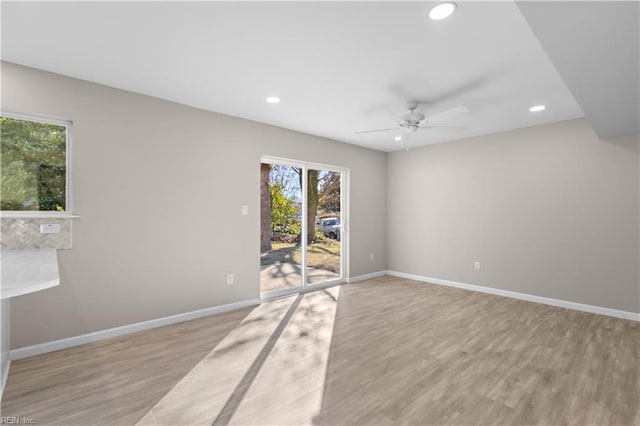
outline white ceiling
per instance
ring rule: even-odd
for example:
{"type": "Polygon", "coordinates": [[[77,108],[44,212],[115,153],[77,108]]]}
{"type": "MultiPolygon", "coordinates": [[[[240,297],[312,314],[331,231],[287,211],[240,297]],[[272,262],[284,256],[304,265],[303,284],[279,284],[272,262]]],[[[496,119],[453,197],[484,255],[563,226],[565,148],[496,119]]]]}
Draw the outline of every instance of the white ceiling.
{"type": "Polygon", "coordinates": [[[461,103],[471,111],[433,124],[465,126],[467,130],[431,129],[411,136],[412,147],[575,118],[584,115],[516,5],[511,2],[459,2],[456,14],[442,21],[430,21],[426,15],[435,2],[260,2],[256,3],[236,2],[103,2],[99,3],[6,2],[2,2],[2,59],[8,61],[219,112],[384,151],[403,149],[403,144],[392,140],[399,132],[357,135],[353,132],[395,126],[383,109],[402,114],[407,100],[422,100],[422,112],[428,115],[461,103]],[[532,114],[527,108],[539,103],[549,106],[544,113],[532,114]],[[279,105],[266,104],[265,97],[276,94],[283,100],[279,105]]]}

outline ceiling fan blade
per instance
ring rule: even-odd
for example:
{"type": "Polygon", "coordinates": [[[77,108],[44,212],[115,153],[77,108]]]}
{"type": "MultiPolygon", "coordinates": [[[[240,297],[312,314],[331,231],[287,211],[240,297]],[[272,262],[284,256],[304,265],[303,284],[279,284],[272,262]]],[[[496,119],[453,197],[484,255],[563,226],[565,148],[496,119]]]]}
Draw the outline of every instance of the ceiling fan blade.
{"type": "Polygon", "coordinates": [[[427,121],[440,120],[444,119],[464,113],[469,112],[469,108],[463,105],[458,105],[435,114],[427,117],[427,121]]]}
{"type": "Polygon", "coordinates": [[[403,120],[401,116],[388,109],[384,109],[383,111],[388,115],[393,118],[401,121],[403,120]]]}
{"type": "Polygon", "coordinates": [[[379,132],[392,131],[396,131],[400,129],[397,127],[393,127],[395,128],[380,129],[364,131],[360,131],[353,133],[356,134],[362,134],[379,132]]]}
{"type": "Polygon", "coordinates": [[[424,126],[419,127],[423,129],[434,128],[440,128],[459,129],[468,129],[467,127],[455,126],[449,126],[433,125],[427,124],[424,126]]]}

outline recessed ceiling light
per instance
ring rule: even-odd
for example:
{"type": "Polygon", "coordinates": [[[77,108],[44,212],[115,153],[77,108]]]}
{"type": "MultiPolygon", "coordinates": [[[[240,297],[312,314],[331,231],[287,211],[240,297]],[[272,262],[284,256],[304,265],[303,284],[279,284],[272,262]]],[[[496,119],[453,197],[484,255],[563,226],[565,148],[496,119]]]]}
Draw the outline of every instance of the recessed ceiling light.
{"type": "Polygon", "coordinates": [[[272,104],[276,104],[280,102],[280,98],[275,96],[269,96],[271,97],[267,97],[266,100],[267,102],[272,104]]]}
{"type": "Polygon", "coordinates": [[[394,137],[395,142],[396,141],[398,141],[402,140],[402,136],[398,136],[394,137]]]}
{"type": "Polygon", "coordinates": [[[435,6],[430,10],[429,15],[430,19],[435,20],[440,20],[449,17],[455,10],[457,6],[455,2],[444,2],[446,3],[441,3],[435,6]]]}
{"type": "Polygon", "coordinates": [[[546,106],[544,105],[537,105],[530,108],[529,109],[530,112],[538,112],[542,111],[546,109],[546,106]]]}

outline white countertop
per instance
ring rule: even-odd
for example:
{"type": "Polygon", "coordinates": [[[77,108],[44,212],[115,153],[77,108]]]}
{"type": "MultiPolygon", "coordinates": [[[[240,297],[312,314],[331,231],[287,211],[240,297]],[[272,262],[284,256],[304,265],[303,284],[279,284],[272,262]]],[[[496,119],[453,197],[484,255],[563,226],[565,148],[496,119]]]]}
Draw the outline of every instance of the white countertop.
{"type": "Polygon", "coordinates": [[[42,290],[59,285],[60,283],[57,256],[57,249],[42,248],[40,249],[6,250],[2,250],[0,254],[1,262],[0,299],[5,299],[42,290]]]}

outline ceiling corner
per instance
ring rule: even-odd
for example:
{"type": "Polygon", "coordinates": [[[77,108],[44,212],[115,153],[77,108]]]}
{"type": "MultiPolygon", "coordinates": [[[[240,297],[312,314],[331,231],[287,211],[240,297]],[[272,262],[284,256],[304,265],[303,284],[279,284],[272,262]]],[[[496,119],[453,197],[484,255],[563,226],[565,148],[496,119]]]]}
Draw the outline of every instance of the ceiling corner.
{"type": "Polygon", "coordinates": [[[516,4],[551,61],[590,122],[596,134],[601,138],[607,138],[638,133],[640,129],[640,107],[639,68],[640,64],[639,31],[640,18],[639,3],[634,1],[577,1],[549,2],[517,1],[516,4]]]}

